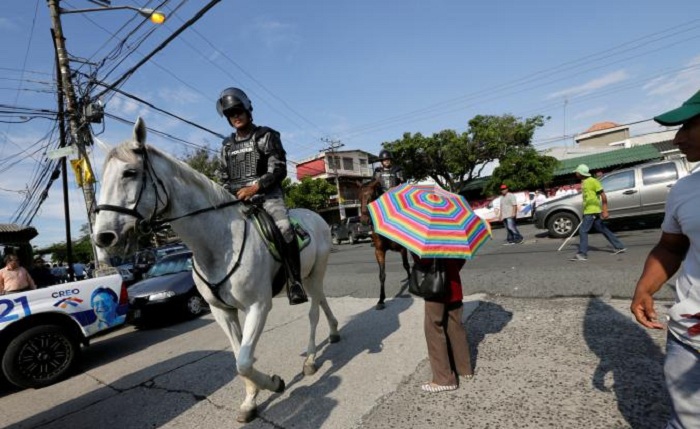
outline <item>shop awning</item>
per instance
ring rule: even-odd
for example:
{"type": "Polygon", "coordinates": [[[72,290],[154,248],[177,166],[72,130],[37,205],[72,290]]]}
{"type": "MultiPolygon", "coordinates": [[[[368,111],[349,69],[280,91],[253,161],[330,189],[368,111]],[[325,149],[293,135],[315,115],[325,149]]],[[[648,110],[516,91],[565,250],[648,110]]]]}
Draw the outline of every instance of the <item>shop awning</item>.
{"type": "Polygon", "coordinates": [[[579,157],[560,160],[559,165],[554,173],[554,177],[564,175],[573,174],[573,172],[579,164],[586,164],[591,171],[605,169],[610,169],[610,167],[621,166],[660,159],[664,158],[655,145],[650,144],[646,144],[629,148],[625,148],[606,152],[587,155],[579,157]]]}

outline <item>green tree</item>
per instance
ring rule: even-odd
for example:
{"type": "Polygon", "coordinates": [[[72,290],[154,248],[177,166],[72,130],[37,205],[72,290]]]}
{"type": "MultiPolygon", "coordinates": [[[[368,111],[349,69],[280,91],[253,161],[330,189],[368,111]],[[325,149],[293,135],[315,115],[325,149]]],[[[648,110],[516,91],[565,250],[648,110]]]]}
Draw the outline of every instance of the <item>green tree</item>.
{"type": "Polygon", "coordinates": [[[304,177],[299,183],[291,183],[291,179],[287,178],[283,181],[283,188],[285,192],[285,204],[290,208],[306,208],[315,211],[328,207],[329,198],[337,193],[336,187],[324,179],[315,179],[308,177],[304,177]]]}
{"type": "Polygon", "coordinates": [[[220,158],[216,155],[206,148],[199,148],[192,152],[187,153],[180,159],[196,170],[204,174],[212,180],[216,180],[216,172],[220,165],[220,158]]]}
{"type": "Polygon", "coordinates": [[[559,161],[555,158],[550,156],[540,155],[533,147],[521,147],[509,151],[505,156],[500,159],[499,165],[494,171],[490,179],[485,188],[485,193],[494,195],[498,193],[500,184],[506,183],[511,190],[537,189],[542,188],[553,179],[553,173],[559,161]]]}
{"type": "MultiPolygon", "coordinates": [[[[93,259],[92,246],[88,223],[81,225],[79,238],[72,241],[73,262],[84,261],[89,261],[93,259]]],[[[51,254],[51,260],[55,262],[63,261],[63,262],[67,261],[67,247],[65,242],[61,242],[57,243],[54,243],[44,248],[34,250],[36,254],[51,254]]]]}
{"type": "Polygon", "coordinates": [[[547,118],[539,115],[524,119],[507,114],[502,116],[478,115],[469,121],[467,131],[460,133],[454,130],[443,130],[427,138],[420,133],[405,133],[402,139],[382,144],[392,152],[397,163],[402,166],[406,177],[418,180],[431,178],[442,187],[457,193],[470,181],[480,176],[483,170],[489,163],[507,156],[510,151],[529,146],[536,129],[544,125],[547,118]]]}

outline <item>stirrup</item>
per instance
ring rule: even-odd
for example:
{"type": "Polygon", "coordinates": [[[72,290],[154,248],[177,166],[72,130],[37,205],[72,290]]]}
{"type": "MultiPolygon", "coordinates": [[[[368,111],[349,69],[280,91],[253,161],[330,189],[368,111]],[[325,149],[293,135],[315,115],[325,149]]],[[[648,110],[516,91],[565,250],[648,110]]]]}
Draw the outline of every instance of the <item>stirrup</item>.
{"type": "Polygon", "coordinates": [[[290,305],[295,305],[303,303],[308,302],[308,299],[300,283],[296,282],[292,282],[289,286],[289,299],[290,305]]]}

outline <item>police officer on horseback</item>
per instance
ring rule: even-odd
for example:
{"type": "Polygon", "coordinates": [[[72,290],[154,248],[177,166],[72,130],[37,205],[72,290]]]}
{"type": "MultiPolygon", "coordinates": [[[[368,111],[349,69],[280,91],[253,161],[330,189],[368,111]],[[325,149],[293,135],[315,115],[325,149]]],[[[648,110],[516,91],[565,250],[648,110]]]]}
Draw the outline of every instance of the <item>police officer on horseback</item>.
{"type": "Polygon", "coordinates": [[[379,155],[379,158],[381,162],[381,166],[376,168],[374,172],[374,179],[380,182],[383,192],[385,192],[389,189],[405,182],[401,168],[393,164],[393,158],[391,152],[383,148],[379,155]]]}
{"type": "Polygon", "coordinates": [[[247,95],[239,88],[226,88],[221,93],[216,104],[218,113],[225,118],[236,131],[223,140],[221,155],[222,163],[218,175],[225,188],[239,199],[248,201],[258,194],[264,196],[263,207],[273,218],[285,241],[283,263],[287,272],[288,281],[287,285],[290,304],[298,304],[308,301],[301,283],[299,246],[285,206],[281,184],[287,175],[286,162],[286,153],[282,145],[279,133],[271,128],[254,125],[252,116],[253,106],[247,95]]]}

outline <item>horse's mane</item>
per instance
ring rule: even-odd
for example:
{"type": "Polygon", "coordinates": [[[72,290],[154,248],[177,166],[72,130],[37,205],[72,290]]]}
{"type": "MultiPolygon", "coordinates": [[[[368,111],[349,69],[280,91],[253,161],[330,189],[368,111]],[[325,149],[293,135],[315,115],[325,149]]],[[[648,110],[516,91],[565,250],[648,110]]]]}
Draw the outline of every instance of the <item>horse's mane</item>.
{"type": "MultiPolygon", "coordinates": [[[[210,197],[213,203],[231,200],[233,196],[222,187],[202,173],[196,170],[184,162],[162,151],[155,147],[146,145],[149,157],[162,159],[174,166],[167,179],[174,182],[179,186],[190,186],[206,192],[210,197]]],[[[128,163],[135,163],[140,161],[138,153],[129,146],[129,142],[125,142],[111,149],[107,155],[105,161],[105,165],[113,158],[121,160],[128,163]]]]}

